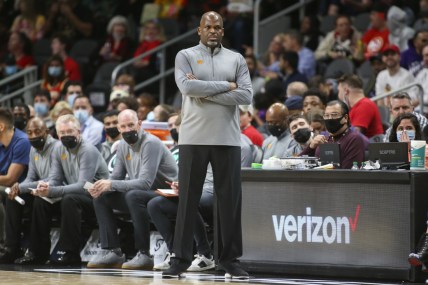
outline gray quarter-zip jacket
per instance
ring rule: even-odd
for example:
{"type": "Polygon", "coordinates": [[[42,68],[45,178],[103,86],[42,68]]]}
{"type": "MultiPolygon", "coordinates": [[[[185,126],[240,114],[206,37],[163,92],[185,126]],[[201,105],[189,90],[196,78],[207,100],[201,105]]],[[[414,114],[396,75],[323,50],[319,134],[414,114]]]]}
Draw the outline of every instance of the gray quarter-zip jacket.
{"type": "Polygon", "coordinates": [[[238,53],[222,47],[212,50],[201,43],[196,46],[182,50],[177,54],[175,62],[175,81],[183,96],[182,111],[182,122],[180,128],[179,145],[219,145],[240,146],[239,110],[238,105],[248,105],[252,103],[252,88],[250,75],[244,58],[238,53]],[[239,87],[231,92],[229,82],[236,82],[239,87]],[[189,73],[194,74],[198,80],[190,80],[185,76],[189,73]]]}
{"type": "Polygon", "coordinates": [[[152,134],[140,131],[138,140],[132,147],[122,139],[119,144],[117,151],[116,162],[112,173],[110,177],[112,181],[112,190],[115,191],[125,192],[131,190],[153,190],[157,188],[170,188],[164,181],[177,181],[178,177],[178,168],[176,163],[172,154],[160,140],[152,134]],[[124,180],[127,173],[130,180],[124,180]]]}
{"type": "Polygon", "coordinates": [[[21,193],[30,193],[31,190],[28,188],[37,188],[38,182],[42,180],[48,181],[49,173],[51,166],[52,157],[54,150],[60,143],[59,141],[55,139],[48,135],[44,146],[42,150],[40,151],[33,147],[31,147],[30,151],[30,155],[29,166],[27,176],[23,182],[19,184],[19,188],[21,193]]]}
{"type": "Polygon", "coordinates": [[[69,193],[85,194],[87,193],[83,186],[87,181],[92,183],[100,179],[108,179],[109,175],[106,163],[97,148],[91,144],[82,140],[75,149],[71,150],[65,147],[62,143],[56,147],[53,155],[51,171],[49,177],[49,197],[62,197],[64,194],[69,193]]]}

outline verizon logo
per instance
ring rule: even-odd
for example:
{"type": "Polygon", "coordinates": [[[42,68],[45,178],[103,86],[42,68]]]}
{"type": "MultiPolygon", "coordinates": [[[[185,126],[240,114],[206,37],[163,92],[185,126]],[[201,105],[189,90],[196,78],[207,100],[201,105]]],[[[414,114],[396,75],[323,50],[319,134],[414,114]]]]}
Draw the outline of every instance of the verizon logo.
{"type": "Polygon", "coordinates": [[[350,244],[350,231],[355,232],[357,225],[360,209],[360,205],[357,205],[354,217],[349,217],[343,216],[339,217],[325,216],[327,217],[317,216],[312,216],[312,211],[311,207],[306,207],[306,215],[302,216],[287,215],[272,215],[272,218],[275,235],[277,241],[282,241],[284,237],[286,241],[291,242],[325,243],[329,244],[336,243],[341,243],[350,244]]]}

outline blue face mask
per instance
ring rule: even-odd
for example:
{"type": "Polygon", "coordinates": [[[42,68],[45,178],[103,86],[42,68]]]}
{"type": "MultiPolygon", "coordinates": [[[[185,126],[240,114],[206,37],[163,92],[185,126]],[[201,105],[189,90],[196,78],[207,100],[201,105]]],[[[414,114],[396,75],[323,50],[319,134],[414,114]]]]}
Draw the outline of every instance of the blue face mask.
{"type": "Polygon", "coordinates": [[[74,116],[78,119],[81,124],[84,124],[87,120],[89,118],[89,114],[88,110],[79,109],[74,111],[74,116]]]}
{"type": "MultiPolygon", "coordinates": [[[[414,140],[415,138],[415,130],[406,130],[407,135],[409,139],[410,140],[414,140]]],[[[401,142],[400,141],[401,136],[403,132],[403,131],[397,131],[397,141],[401,142]]]]}
{"type": "Polygon", "coordinates": [[[68,95],[67,100],[67,101],[71,108],[72,106],[73,108],[73,104],[75,100],[78,95],[74,93],[75,94],[72,94],[68,95]]]}
{"type": "Polygon", "coordinates": [[[154,112],[152,111],[148,113],[146,117],[146,120],[149,121],[155,121],[155,119],[154,112]]]}
{"type": "Polygon", "coordinates": [[[11,75],[17,72],[17,66],[15,65],[8,65],[7,67],[6,65],[4,71],[7,76],[10,75],[11,75]]]}
{"type": "Polygon", "coordinates": [[[35,103],[34,106],[35,113],[39,116],[44,117],[47,115],[49,110],[47,105],[43,103],[35,103]]]}
{"type": "Polygon", "coordinates": [[[62,71],[62,67],[58,66],[52,66],[48,67],[48,74],[53,77],[57,77],[60,76],[60,75],[62,71]]]}

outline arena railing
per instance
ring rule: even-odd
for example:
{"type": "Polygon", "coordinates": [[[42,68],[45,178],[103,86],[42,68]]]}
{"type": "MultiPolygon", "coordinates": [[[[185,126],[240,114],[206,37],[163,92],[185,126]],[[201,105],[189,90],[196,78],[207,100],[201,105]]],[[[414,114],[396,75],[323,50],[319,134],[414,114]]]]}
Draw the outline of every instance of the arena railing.
{"type": "Polygon", "coordinates": [[[21,98],[26,104],[31,104],[33,101],[33,91],[39,87],[41,83],[41,80],[37,80],[37,76],[38,70],[37,66],[30,66],[20,71],[15,74],[8,76],[0,81],[0,105],[7,107],[12,107],[13,100],[17,98],[21,98]],[[7,89],[16,83],[22,83],[24,87],[8,92],[7,89]]]}
{"type": "Polygon", "coordinates": [[[141,83],[136,85],[134,89],[137,91],[159,80],[159,99],[160,103],[165,103],[165,78],[174,72],[174,67],[170,68],[166,71],[166,62],[167,56],[166,49],[171,46],[188,38],[194,35],[197,31],[196,26],[195,28],[164,43],[159,46],[140,55],[139,56],[126,61],[120,64],[113,70],[111,80],[111,85],[113,86],[116,78],[121,70],[131,65],[135,62],[145,57],[155,53],[159,52],[158,56],[159,62],[159,74],[141,83]]]}
{"type": "Polygon", "coordinates": [[[423,113],[423,109],[425,105],[423,100],[424,94],[424,90],[421,84],[417,83],[413,83],[401,87],[392,91],[370,98],[373,101],[377,101],[385,98],[390,97],[396,94],[404,91],[410,89],[417,89],[419,99],[419,103],[418,107],[420,106],[421,113],[423,113]]]}

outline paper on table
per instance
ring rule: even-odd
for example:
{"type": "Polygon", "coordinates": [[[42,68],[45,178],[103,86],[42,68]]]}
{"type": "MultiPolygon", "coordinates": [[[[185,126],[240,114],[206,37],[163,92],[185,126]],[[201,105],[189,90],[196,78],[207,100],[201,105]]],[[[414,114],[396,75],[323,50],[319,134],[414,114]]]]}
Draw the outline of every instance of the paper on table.
{"type": "MultiPolygon", "coordinates": [[[[61,200],[62,198],[63,197],[59,197],[53,198],[38,196],[51,204],[53,204],[61,200]]],[[[27,188],[30,189],[33,193],[37,193],[38,190],[34,188],[27,188]]]]}
{"type": "Polygon", "coordinates": [[[177,192],[171,189],[157,189],[156,192],[161,195],[167,197],[178,197],[178,196],[177,192]]]}
{"type": "Polygon", "coordinates": [[[94,184],[87,181],[87,183],[86,181],[83,187],[84,189],[88,190],[93,187],[94,184]]]}

